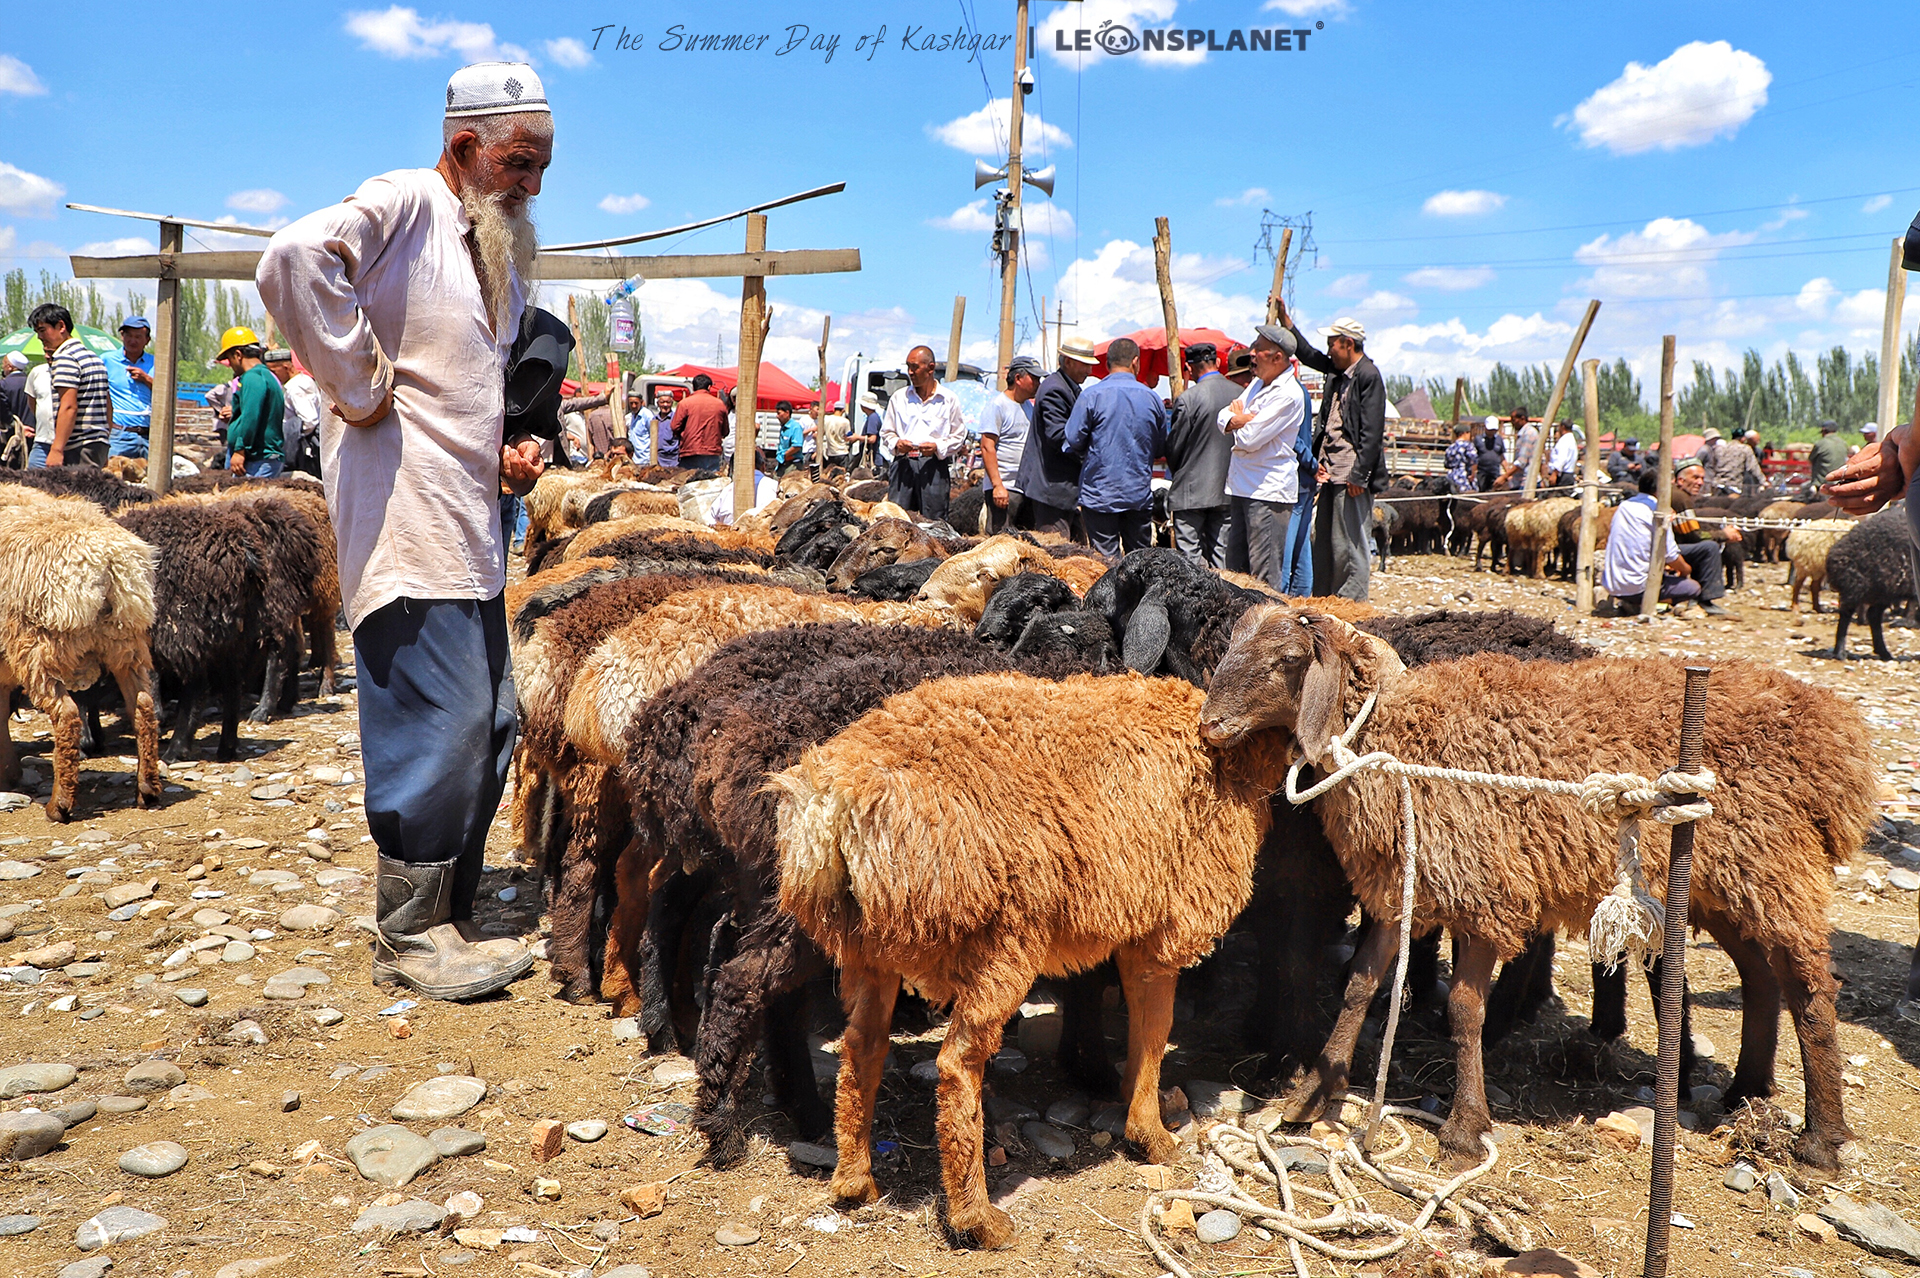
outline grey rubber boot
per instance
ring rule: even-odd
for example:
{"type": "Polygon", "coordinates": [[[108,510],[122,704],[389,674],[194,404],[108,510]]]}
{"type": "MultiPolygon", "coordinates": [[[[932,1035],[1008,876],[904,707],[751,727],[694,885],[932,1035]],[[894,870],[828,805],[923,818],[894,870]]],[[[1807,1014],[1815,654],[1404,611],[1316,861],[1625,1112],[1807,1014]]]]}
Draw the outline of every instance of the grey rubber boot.
{"type": "Polygon", "coordinates": [[[534,956],[524,947],[506,938],[472,943],[450,919],[457,861],[413,865],[380,856],[377,863],[377,925],[372,968],[373,982],[382,985],[402,983],[432,999],[461,1002],[495,992],[530,972],[534,956]]]}

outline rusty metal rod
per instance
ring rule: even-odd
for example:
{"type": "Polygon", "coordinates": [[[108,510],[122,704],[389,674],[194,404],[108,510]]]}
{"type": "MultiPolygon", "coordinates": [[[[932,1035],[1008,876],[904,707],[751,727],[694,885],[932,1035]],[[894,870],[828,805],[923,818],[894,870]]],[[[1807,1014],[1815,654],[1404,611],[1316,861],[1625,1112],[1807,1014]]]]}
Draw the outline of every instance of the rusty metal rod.
{"type": "MultiPolygon", "coordinates": [[[[1668,1268],[1673,1196],[1673,1165],[1679,1094],[1679,1065],[1684,1031],[1685,949],[1695,824],[1690,822],[1672,827],[1660,976],[1656,1100],[1647,1234],[1643,1278],[1665,1278],[1668,1268]]],[[[1687,666],[1677,771],[1695,773],[1703,764],[1705,699],[1710,669],[1691,665],[1687,666]]],[[[1694,803],[1696,795],[1676,796],[1675,803],[1694,803]]]]}

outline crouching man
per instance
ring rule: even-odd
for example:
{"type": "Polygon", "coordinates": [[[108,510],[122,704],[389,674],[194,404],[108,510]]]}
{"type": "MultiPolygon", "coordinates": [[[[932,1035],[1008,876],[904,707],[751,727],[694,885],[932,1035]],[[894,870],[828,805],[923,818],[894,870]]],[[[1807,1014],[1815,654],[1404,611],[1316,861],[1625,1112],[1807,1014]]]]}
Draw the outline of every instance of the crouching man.
{"type": "Polygon", "coordinates": [[[367,819],[378,853],[375,983],[403,983],[431,998],[468,999],[495,992],[531,969],[532,955],[514,940],[481,940],[471,921],[487,835],[502,794],[516,735],[516,705],[508,648],[500,488],[527,493],[543,469],[537,442],[505,435],[505,368],[521,323],[536,247],[530,208],[552,154],[552,122],[540,80],[524,63],[482,63],[457,70],[447,87],[442,154],[436,167],[396,171],[368,180],[353,196],[277,231],[257,268],[257,284],[268,308],[332,406],[321,427],[322,472],[338,546],[339,573],[356,652],[367,819]]]}
{"type": "MultiPolygon", "coordinates": [[[[1639,495],[1620,504],[1610,525],[1601,582],[1618,611],[1638,612],[1647,579],[1659,476],[1657,468],[1648,467],[1638,479],[1639,495]]],[[[1698,537],[1698,523],[1678,511],[1672,523],[1668,553],[1658,598],[1669,602],[1698,601],[1705,613],[1718,616],[1727,613],[1716,601],[1725,594],[1720,544],[1698,537]]],[[[1697,462],[1689,461],[1675,483],[1685,492],[1689,473],[1703,481],[1704,473],[1697,462]]]]}

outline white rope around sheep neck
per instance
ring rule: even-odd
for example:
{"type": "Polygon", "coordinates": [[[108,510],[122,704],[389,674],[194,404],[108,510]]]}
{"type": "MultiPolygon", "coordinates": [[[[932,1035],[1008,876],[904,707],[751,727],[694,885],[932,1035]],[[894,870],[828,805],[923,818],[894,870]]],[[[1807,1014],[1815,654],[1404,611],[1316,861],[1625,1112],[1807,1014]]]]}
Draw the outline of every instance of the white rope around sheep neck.
{"type": "Polygon", "coordinates": [[[1664,909],[1647,889],[1639,857],[1640,820],[1645,816],[1670,826],[1704,819],[1712,814],[1712,804],[1701,797],[1712,792],[1717,778],[1706,768],[1694,773],[1664,772],[1656,782],[1634,773],[1593,772],[1579,782],[1404,763],[1385,750],[1356,756],[1350,747],[1372,714],[1379,693],[1373,691],[1346,732],[1330,737],[1327,750],[1336,770],[1304,792],[1297,790],[1297,775],[1305,759],[1296,759],[1286,777],[1286,797],[1299,806],[1360,772],[1379,771],[1399,778],[1404,847],[1399,952],[1375,1085],[1362,1145],[1369,1150],[1384,1108],[1389,1066],[1404,994],[1410,951],[1416,880],[1417,832],[1410,778],[1451,781],[1526,793],[1543,793],[1575,797],[1592,817],[1615,820],[1618,845],[1615,889],[1597,905],[1590,920],[1589,948],[1592,961],[1614,968],[1631,952],[1646,966],[1658,955],[1657,940],[1664,930],[1664,909]],[[1696,795],[1691,802],[1678,802],[1677,795],[1696,795]]]}

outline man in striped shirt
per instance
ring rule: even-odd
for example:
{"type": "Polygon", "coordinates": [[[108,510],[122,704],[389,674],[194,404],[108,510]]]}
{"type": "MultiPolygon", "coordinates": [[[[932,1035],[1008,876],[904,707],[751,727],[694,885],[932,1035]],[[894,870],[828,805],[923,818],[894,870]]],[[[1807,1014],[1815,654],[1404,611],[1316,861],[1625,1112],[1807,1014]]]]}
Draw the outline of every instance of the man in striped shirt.
{"type": "Polygon", "coordinates": [[[73,463],[100,466],[107,460],[112,416],[109,380],[103,361],[74,336],[72,316],[65,307],[50,302],[35,308],[28,320],[49,354],[54,395],[54,423],[36,442],[28,467],[37,468],[73,463]]]}

